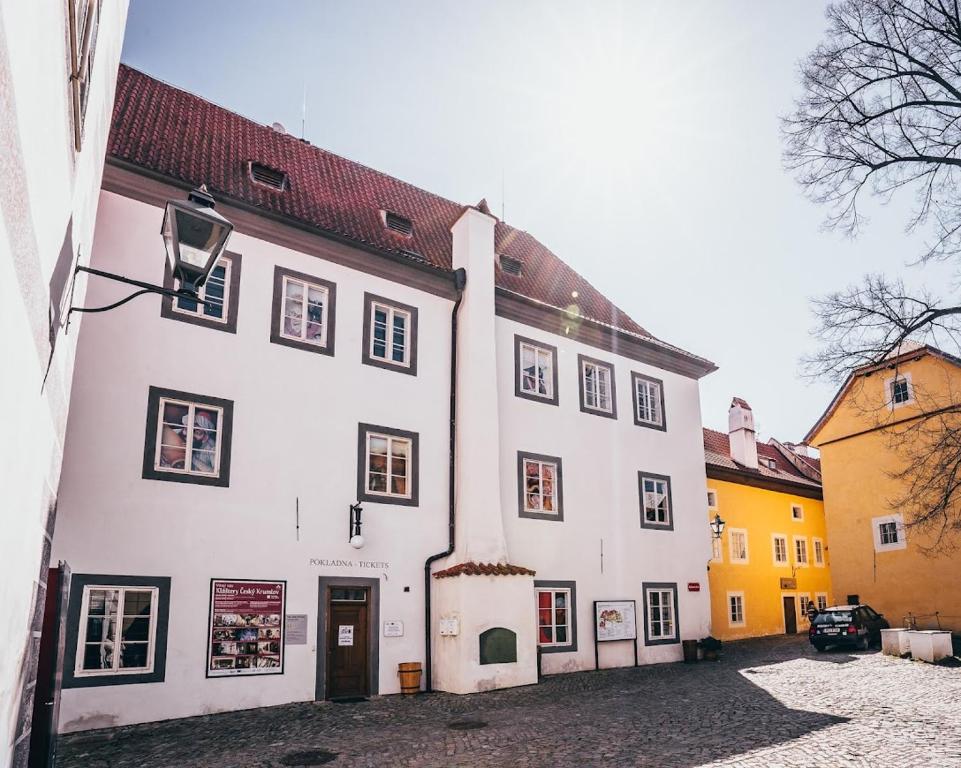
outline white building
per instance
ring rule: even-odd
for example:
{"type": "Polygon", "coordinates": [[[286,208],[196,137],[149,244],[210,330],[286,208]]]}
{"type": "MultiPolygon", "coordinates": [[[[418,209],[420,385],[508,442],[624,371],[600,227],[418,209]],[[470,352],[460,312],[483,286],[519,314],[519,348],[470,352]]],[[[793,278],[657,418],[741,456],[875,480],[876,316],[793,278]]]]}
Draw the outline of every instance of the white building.
{"type": "MultiPolygon", "coordinates": [[[[164,203],[204,183],[235,228],[220,269],[205,288],[206,310],[153,296],[87,320],[80,339],[53,556],[72,568],[61,728],[70,731],[289,702],[399,692],[398,663],[421,662],[432,688],[464,693],[537,681],[538,661],[546,674],[595,668],[595,601],[606,601],[602,637],[637,628],[637,639],[596,644],[600,667],[680,660],[682,640],[708,635],[710,611],[705,569],[710,556],[697,380],[714,365],[652,337],[532,237],[497,220],[484,205],[462,206],[341,158],[122,66],[94,246],[94,266],[144,281],[170,284],[159,235],[164,203]],[[362,548],[350,546],[350,504],[363,506],[362,548]]],[[[87,304],[107,304],[125,295],[115,283],[90,281],[87,304]]]]}
{"type": "MultiPolygon", "coordinates": [[[[72,296],[74,266],[89,258],[127,6],[126,0],[71,0],[67,2],[0,2],[0,317],[0,395],[5,405],[4,438],[0,447],[0,607],[0,766],[25,766],[33,739],[36,756],[47,749],[56,714],[51,665],[38,669],[40,635],[48,594],[48,571],[79,318],[74,315],[68,334],[66,324],[70,300],[83,301],[83,280],[78,281],[72,296]],[[43,717],[34,719],[34,704],[43,717]]],[[[54,608],[57,603],[56,574],[49,595],[54,608]]]]}

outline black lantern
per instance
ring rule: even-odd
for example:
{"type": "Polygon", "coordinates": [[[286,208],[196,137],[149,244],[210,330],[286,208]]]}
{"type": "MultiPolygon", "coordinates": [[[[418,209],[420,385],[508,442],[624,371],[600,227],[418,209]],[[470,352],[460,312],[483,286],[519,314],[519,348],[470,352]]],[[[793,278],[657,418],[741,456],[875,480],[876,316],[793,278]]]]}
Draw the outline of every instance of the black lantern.
{"type": "Polygon", "coordinates": [[[350,511],[349,544],[356,549],[360,549],[364,546],[365,542],[361,532],[362,522],[361,518],[362,512],[362,508],[359,503],[349,505],[350,511]]]}
{"type": "Polygon", "coordinates": [[[714,518],[710,523],[714,539],[720,539],[726,522],[720,518],[719,514],[716,514],[714,518]]]}
{"type": "Polygon", "coordinates": [[[161,233],[163,237],[172,276],[179,281],[181,293],[195,295],[205,282],[223,251],[234,226],[214,210],[215,201],[204,186],[189,193],[187,201],[173,200],[167,202],[161,233]]]}

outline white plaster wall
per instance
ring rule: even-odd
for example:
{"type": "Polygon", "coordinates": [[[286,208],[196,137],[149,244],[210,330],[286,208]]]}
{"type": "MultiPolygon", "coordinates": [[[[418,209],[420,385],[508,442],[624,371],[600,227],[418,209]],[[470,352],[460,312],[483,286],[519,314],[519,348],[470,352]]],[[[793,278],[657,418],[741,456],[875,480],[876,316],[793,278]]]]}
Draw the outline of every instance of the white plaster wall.
{"type": "MultiPolygon", "coordinates": [[[[636,599],[640,664],[679,660],[682,656],[680,644],[644,646],[642,582],[677,582],[681,639],[701,639],[709,633],[710,605],[706,567],[711,551],[709,531],[704,522],[706,480],[697,381],[499,317],[497,333],[503,515],[511,563],[536,570],[535,580],[572,580],[576,582],[578,651],[543,653],[542,668],[546,674],[594,668],[593,600],[636,599]],[[517,450],[559,456],[563,460],[563,522],[518,517],[517,450]],[[514,396],[514,334],[536,339],[558,347],[559,406],[536,402],[514,396]],[[618,416],[616,420],[580,412],[578,353],[614,363],[618,416]],[[674,519],[674,531],[641,529],[637,471],[641,470],[670,476],[674,519]],[[663,379],[667,432],[634,425],[631,371],[663,379]],[[687,582],[700,582],[700,592],[687,592],[687,582]]],[[[600,667],[634,664],[631,642],[600,643],[600,667]]],[[[531,595],[530,610],[534,615],[534,599],[531,595]]]]}
{"type": "MultiPolygon", "coordinates": [[[[449,333],[451,301],[236,233],[227,247],[243,256],[237,335],[160,318],[160,297],[142,297],[117,310],[88,319],[80,342],[61,493],[61,513],[53,555],[68,560],[74,572],[172,577],[165,683],[64,690],[60,726],[66,731],[314,699],[319,575],[380,578],[380,619],[404,621],[404,638],[380,638],[380,693],[398,692],[397,663],[424,660],[423,565],[427,556],[445,548],[447,542],[449,333]],[[287,647],[284,675],[205,679],[210,578],[287,579],[287,612],[309,614],[309,645],[287,647]],[[220,488],[141,479],[147,393],[152,385],[230,399],[235,402],[230,487],[220,488]],[[347,545],[348,504],[356,500],[356,453],[359,421],[410,430],[420,434],[420,503],[416,508],[364,502],[364,548],[359,553],[347,545]],[[336,355],[331,357],[269,343],[274,264],[319,276],[337,284],[336,355]],[[418,372],[416,377],[360,364],[364,290],[419,308],[418,372]],[[318,567],[310,558],[389,561],[388,569],[318,567]],[[295,538],[295,497],[300,497],[300,539],[295,538]]],[[[159,233],[163,210],[104,191],[98,217],[94,263],[99,267],[155,283],[162,279],[164,253],[159,233]]],[[[123,295],[124,287],[91,280],[88,301],[95,305],[123,295]]]]}
{"type": "Polygon", "coordinates": [[[0,547],[0,605],[4,606],[0,629],[0,757],[0,766],[10,763],[13,743],[30,737],[16,722],[21,698],[30,709],[35,648],[40,640],[31,627],[31,610],[45,552],[50,545],[45,533],[48,510],[55,504],[72,373],[76,324],[68,337],[61,330],[52,360],[48,338],[49,281],[61,249],[69,220],[73,220],[73,254],[84,258],[91,241],[127,6],[126,0],[106,0],[103,5],[81,153],[74,152],[68,83],[69,72],[65,4],[58,2],[0,2],[0,185],[0,347],[4,359],[0,371],[0,397],[8,406],[4,416],[4,439],[0,445],[0,547]],[[40,389],[50,360],[46,385],[40,389]]]}

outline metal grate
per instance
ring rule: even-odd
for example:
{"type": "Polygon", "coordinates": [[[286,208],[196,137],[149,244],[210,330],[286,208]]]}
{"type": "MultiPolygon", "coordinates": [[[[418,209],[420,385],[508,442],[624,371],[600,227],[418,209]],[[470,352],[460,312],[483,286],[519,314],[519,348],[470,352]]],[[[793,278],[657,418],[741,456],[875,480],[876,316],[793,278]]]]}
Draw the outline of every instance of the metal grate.
{"type": "Polygon", "coordinates": [[[252,181],[281,191],[287,188],[287,173],[274,169],[258,163],[250,162],[250,174],[252,181]]]}
{"type": "Polygon", "coordinates": [[[315,766],[332,762],[339,754],[321,749],[314,749],[287,753],[279,760],[280,764],[286,766],[315,766]]]}
{"type": "Polygon", "coordinates": [[[503,271],[511,275],[520,276],[522,273],[522,263],[520,260],[510,256],[502,255],[500,257],[500,264],[503,271]]]}
{"type": "Polygon", "coordinates": [[[412,236],[413,224],[411,220],[390,211],[385,211],[385,222],[388,229],[407,236],[412,236]]]}

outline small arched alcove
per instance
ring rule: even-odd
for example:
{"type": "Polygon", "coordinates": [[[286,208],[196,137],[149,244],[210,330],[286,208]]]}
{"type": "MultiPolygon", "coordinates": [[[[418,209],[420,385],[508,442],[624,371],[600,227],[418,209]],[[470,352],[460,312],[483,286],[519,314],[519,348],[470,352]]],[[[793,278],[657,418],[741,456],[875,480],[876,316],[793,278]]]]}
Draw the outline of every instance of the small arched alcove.
{"type": "Polygon", "coordinates": [[[479,652],[480,664],[513,663],[517,661],[517,637],[515,632],[502,627],[495,627],[482,632],[479,637],[479,652]]]}

